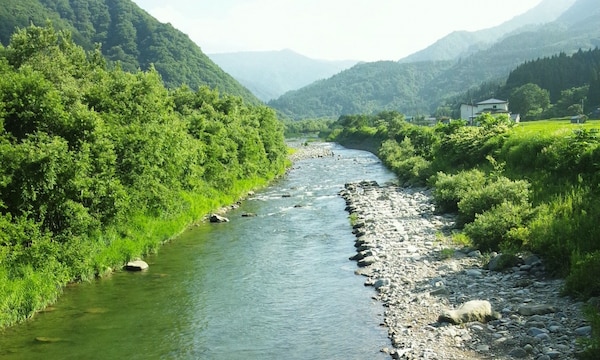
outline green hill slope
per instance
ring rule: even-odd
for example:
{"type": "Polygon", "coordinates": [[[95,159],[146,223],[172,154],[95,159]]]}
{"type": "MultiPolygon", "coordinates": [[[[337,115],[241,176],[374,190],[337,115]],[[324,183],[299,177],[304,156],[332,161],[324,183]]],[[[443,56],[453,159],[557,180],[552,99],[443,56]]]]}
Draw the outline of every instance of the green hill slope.
{"type": "Polygon", "coordinates": [[[279,111],[295,119],[315,117],[339,117],[340,115],[357,113],[372,114],[385,110],[395,110],[408,115],[431,114],[440,106],[465,93],[487,82],[503,82],[512,70],[524,62],[561,53],[572,54],[581,49],[590,49],[600,46],[600,14],[590,0],[578,0],[572,7],[577,10],[576,14],[589,14],[577,21],[572,20],[576,16],[568,16],[530,31],[524,31],[507,37],[485,49],[451,62],[389,63],[368,63],[358,65],[327,80],[318,82],[294,92],[290,92],[268,103],[279,111]]]}
{"type": "Polygon", "coordinates": [[[119,61],[123,69],[127,71],[148,70],[153,63],[167,87],[175,87],[185,84],[194,90],[203,85],[207,85],[222,92],[242,97],[248,102],[256,104],[261,102],[249,91],[207,57],[189,37],[168,24],[161,23],[129,0],[19,0],[0,0],[0,42],[6,45],[16,28],[24,28],[31,23],[42,26],[50,19],[56,29],[69,29],[75,42],[86,49],[92,49],[96,43],[101,44],[103,55],[111,61],[119,61]]]}

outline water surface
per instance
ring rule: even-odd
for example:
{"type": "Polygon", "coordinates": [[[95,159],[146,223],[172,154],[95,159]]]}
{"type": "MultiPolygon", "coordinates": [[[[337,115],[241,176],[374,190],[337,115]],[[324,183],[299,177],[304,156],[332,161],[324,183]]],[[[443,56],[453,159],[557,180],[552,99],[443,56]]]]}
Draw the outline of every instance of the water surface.
{"type": "Polygon", "coordinates": [[[354,275],[356,264],[347,259],[354,253],[354,240],[343,201],[337,194],[346,182],[367,179],[382,183],[394,178],[375,157],[367,152],[345,149],[335,145],[321,145],[333,148],[334,157],[300,160],[285,178],[244,202],[240,208],[227,214],[231,221],[225,224],[203,224],[161,248],[159,253],[146,259],[150,266],[148,271],[140,273],[118,272],[105,279],[68,287],[56,305],[26,323],[6,330],[0,334],[0,359],[354,359],[388,359],[379,349],[389,346],[386,329],[381,327],[383,307],[372,299],[373,288],[363,286],[364,278],[354,275]],[[245,213],[254,213],[257,217],[241,217],[245,213]]]}

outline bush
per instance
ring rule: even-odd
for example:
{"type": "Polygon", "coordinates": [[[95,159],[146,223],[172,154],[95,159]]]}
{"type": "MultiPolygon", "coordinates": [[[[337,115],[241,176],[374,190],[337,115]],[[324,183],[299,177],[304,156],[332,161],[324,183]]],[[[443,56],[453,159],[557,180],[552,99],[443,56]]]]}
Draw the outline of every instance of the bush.
{"type": "Polygon", "coordinates": [[[530,204],[526,202],[516,203],[505,201],[480,214],[477,214],[473,222],[465,225],[464,232],[471,240],[477,248],[483,251],[493,251],[515,249],[521,248],[526,239],[527,230],[523,226],[526,221],[530,216],[532,212],[530,204]]]}
{"type": "Polygon", "coordinates": [[[439,171],[432,182],[434,187],[433,196],[438,212],[458,212],[458,203],[469,189],[473,189],[482,188],[486,182],[486,177],[485,173],[479,170],[471,170],[467,171],[462,171],[455,175],[450,175],[439,171]]]}
{"type": "Polygon", "coordinates": [[[514,181],[502,176],[496,180],[486,183],[485,186],[472,187],[462,192],[460,201],[457,203],[459,212],[458,223],[463,225],[468,223],[474,221],[477,214],[481,214],[504,202],[512,203],[516,205],[520,205],[529,203],[529,182],[522,180],[514,181]]]}
{"type": "Polygon", "coordinates": [[[583,255],[575,254],[571,257],[571,270],[565,281],[564,292],[568,294],[577,296],[583,299],[600,296],[600,280],[596,277],[590,277],[590,274],[600,274],[600,251],[597,251],[590,254],[583,255]]]}
{"type": "Polygon", "coordinates": [[[532,250],[544,256],[552,270],[559,275],[567,274],[571,266],[571,259],[569,255],[573,253],[592,253],[600,250],[600,244],[597,240],[600,235],[600,229],[597,225],[600,214],[600,207],[598,202],[592,200],[598,198],[598,191],[587,186],[574,186],[567,190],[563,190],[563,194],[556,196],[546,204],[538,206],[535,217],[531,222],[529,226],[531,234],[530,239],[530,245],[532,250]]]}
{"type": "Polygon", "coordinates": [[[378,156],[381,158],[385,165],[393,171],[397,175],[399,180],[414,185],[424,185],[427,179],[431,174],[431,163],[421,156],[417,155],[411,140],[407,137],[400,143],[394,140],[386,140],[382,145],[378,152],[378,156]]]}

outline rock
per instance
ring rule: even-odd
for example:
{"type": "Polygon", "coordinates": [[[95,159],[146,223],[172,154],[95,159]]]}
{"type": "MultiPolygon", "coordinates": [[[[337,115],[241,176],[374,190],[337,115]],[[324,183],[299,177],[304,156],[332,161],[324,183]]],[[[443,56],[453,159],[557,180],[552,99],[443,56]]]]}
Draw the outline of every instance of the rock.
{"type": "Polygon", "coordinates": [[[254,213],[244,213],[240,216],[245,217],[255,217],[258,215],[254,213]]]}
{"type": "Polygon", "coordinates": [[[481,251],[479,250],[474,250],[476,251],[472,251],[468,253],[468,256],[474,258],[481,258],[482,256],[481,251]]]}
{"type": "Polygon", "coordinates": [[[528,335],[534,337],[540,334],[543,334],[547,332],[543,329],[538,328],[534,327],[531,327],[527,332],[528,335]]]}
{"type": "Polygon", "coordinates": [[[358,261],[358,263],[357,263],[359,267],[365,267],[373,264],[378,260],[373,256],[368,256],[358,261]]]}
{"type": "Polygon", "coordinates": [[[141,260],[135,260],[127,263],[124,268],[129,271],[140,271],[147,270],[149,266],[145,261],[141,260]]]}
{"type": "Polygon", "coordinates": [[[382,279],[378,279],[373,285],[375,289],[379,289],[385,286],[389,286],[391,283],[390,279],[384,278],[382,279]]]}
{"type": "Polygon", "coordinates": [[[217,214],[213,214],[209,217],[209,221],[212,223],[224,223],[229,222],[229,219],[225,217],[221,216],[217,214]]]}
{"type": "Polygon", "coordinates": [[[435,289],[431,291],[430,290],[430,295],[433,296],[439,296],[448,295],[450,294],[450,290],[448,290],[445,286],[441,286],[441,287],[435,289]]]}
{"type": "Polygon", "coordinates": [[[539,305],[526,305],[519,307],[517,311],[520,315],[527,316],[538,315],[542,315],[551,313],[555,313],[557,311],[555,307],[550,305],[541,304],[539,305]]]}
{"type": "Polygon", "coordinates": [[[458,309],[446,311],[439,316],[438,322],[448,322],[456,325],[476,321],[483,323],[493,320],[496,320],[500,318],[500,314],[493,311],[489,301],[483,300],[472,300],[461,305],[458,309]]]}
{"type": "Polygon", "coordinates": [[[511,268],[519,264],[521,260],[520,258],[514,255],[510,254],[498,254],[497,256],[493,257],[490,261],[486,266],[487,269],[491,271],[503,271],[507,269],[511,268]]]}
{"type": "Polygon", "coordinates": [[[587,336],[591,335],[592,331],[592,327],[590,326],[584,326],[576,329],[575,328],[575,333],[579,336],[587,336]]]}
{"type": "Polygon", "coordinates": [[[524,349],[520,348],[514,348],[509,352],[509,356],[510,356],[514,358],[523,358],[527,357],[528,354],[527,353],[524,349]]]}

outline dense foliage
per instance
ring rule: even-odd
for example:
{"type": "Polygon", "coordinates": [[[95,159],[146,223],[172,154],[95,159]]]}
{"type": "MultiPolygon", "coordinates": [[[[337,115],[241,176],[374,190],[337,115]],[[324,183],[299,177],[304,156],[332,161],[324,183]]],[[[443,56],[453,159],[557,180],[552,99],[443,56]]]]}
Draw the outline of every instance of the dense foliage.
{"type": "Polygon", "coordinates": [[[0,216],[0,327],[22,320],[52,301],[65,283],[79,279],[88,279],[122,265],[126,261],[155,249],[164,242],[213,209],[234,201],[252,188],[261,185],[284,171],[287,159],[282,126],[271,109],[261,106],[248,106],[238,97],[223,95],[206,87],[194,91],[185,86],[170,90],[165,87],[158,72],[152,67],[146,72],[128,73],[120,67],[108,68],[103,56],[97,51],[88,52],[73,43],[69,34],[49,27],[31,26],[15,33],[7,47],[0,47],[0,216]]]}
{"type": "Polygon", "coordinates": [[[288,92],[276,100],[272,100],[268,104],[292,119],[321,118],[321,117],[336,118],[341,115],[358,113],[371,114],[386,110],[404,109],[411,112],[418,112],[428,108],[428,101],[421,97],[421,90],[423,86],[434,84],[437,77],[451,66],[452,62],[429,62],[405,64],[389,61],[382,61],[370,63],[361,63],[326,80],[321,80],[298,90],[288,92]]]}
{"type": "Polygon", "coordinates": [[[551,102],[554,103],[559,100],[561,92],[567,89],[589,85],[592,92],[588,92],[587,96],[590,100],[595,99],[595,106],[600,105],[600,49],[596,49],[587,51],[580,51],[568,57],[564,52],[557,55],[530,61],[524,63],[511,72],[506,82],[507,89],[515,89],[529,83],[535,84],[549,92],[551,102]]]}
{"type": "Polygon", "coordinates": [[[23,28],[33,24],[43,27],[49,19],[55,28],[69,30],[75,43],[89,51],[94,49],[97,44],[101,44],[101,52],[111,62],[119,62],[123,71],[134,72],[140,70],[146,71],[153,67],[161,76],[167,87],[174,88],[184,84],[195,90],[202,85],[218,89],[222,92],[242,97],[245,101],[255,104],[261,103],[258,99],[209,59],[189,37],[167,24],[160,23],[130,0],[0,0],[0,43],[6,45],[17,28],[23,28]]]}

